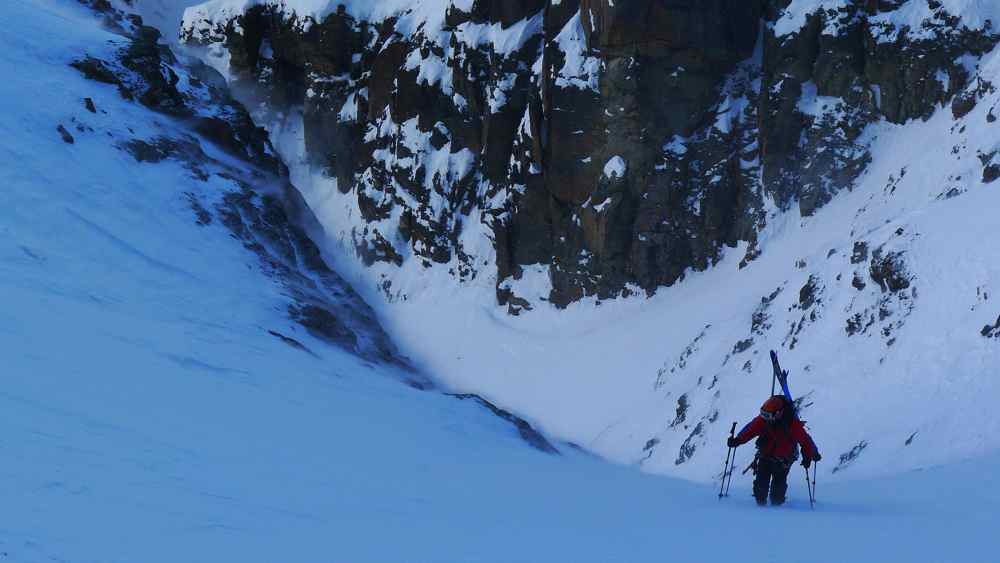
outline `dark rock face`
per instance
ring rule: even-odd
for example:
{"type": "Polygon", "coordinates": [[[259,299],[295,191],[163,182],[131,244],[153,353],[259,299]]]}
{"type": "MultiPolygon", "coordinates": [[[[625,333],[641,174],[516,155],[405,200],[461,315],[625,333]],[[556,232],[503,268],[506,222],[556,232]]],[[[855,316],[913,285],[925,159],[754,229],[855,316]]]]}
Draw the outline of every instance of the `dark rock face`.
{"type": "Polygon", "coordinates": [[[64,126],[60,124],[57,128],[57,131],[64,142],[68,144],[75,144],[75,139],[64,126]]]}
{"type": "Polygon", "coordinates": [[[907,270],[900,252],[884,253],[877,251],[873,256],[870,267],[870,276],[879,285],[882,290],[895,293],[910,287],[911,276],[907,270]]]}
{"type": "Polygon", "coordinates": [[[862,440],[850,450],[839,457],[838,463],[833,470],[833,474],[848,468],[860,455],[868,446],[868,441],[862,440]]]}
{"type": "Polygon", "coordinates": [[[981,333],[982,336],[988,338],[996,338],[1000,339],[1000,316],[997,320],[993,325],[986,325],[982,328],[981,333]]]}
{"type": "MultiPolygon", "coordinates": [[[[185,88],[178,88],[180,65],[168,47],[159,44],[160,33],[153,28],[138,25],[127,46],[119,51],[113,60],[102,60],[87,56],[69,64],[89,79],[116,86],[120,95],[125,99],[138,101],[148,108],[176,118],[191,120],[194,130],[237,158],[247,161],[267,172],[279,175],[287,174],[285,167],[276,156],[265,131],[254,124],[249,114],[229,95],[223,77],[204,64],[194,63],[183,71],[187,79],[185,88]]],[[[140,161],[159,162],[175,151],[177,140],[161,139],[151,143],[141,140],[126,144],[126,148],[140,161]]]]}
{"type": "Polygon", "coordinates": [[[850,189],[871,159],[863,132],[874,122],[925,119],[946,103],[957,118],[968,113],[989,84],[967,89],[972,79],[959,57],[986,53],[999,40],[990,30],[970,31],[938,5],[919,29],[899,28],[885,19],[904,3],[858,0],[805,15],[805,24],[791,33],[779,32],[791,0],[561,0],[478,0],[467,13],[451,5],[440,28],[409,26],[405,14],[381,21],[360,21],[341,8],[321,21],[282,12],[280,3],[263,3],[232,19],[189,21],[182,35],[188,43],[222,43],[229,52],[232,72],[272,108],[303,107],[307,153],[312,164],[337,181],[338,190],[353,197],[363,221],[353,228],[356,250],[366,263],[441,265],[465,281],[496,268],[498,300],[514,314],[531,306],[515,289],[526,265],[547,265],[552,289],[546,299],[560,307],[588,296],[607,298],[674,284],[688,271],[710,268],[728,248],[744,245],[744,264],[758,256],[757,235],[765,225],[767,200],[810,216],[842,189],[850,189]],[[462,237],[471,224],[483,229],[496,251],[486,265],[462,237]]]}

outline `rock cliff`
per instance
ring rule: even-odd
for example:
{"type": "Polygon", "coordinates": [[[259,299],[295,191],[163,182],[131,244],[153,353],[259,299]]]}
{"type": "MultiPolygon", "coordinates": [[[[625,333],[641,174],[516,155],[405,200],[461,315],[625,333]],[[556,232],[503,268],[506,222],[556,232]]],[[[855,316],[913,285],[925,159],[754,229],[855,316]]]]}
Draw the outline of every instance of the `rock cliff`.
{"type": "Polygon", "coordinates": [[[560,307],[585,297],[609,298],[675,284],[689,271],[709,268],[730,248],[752,261],[759,254],[758,237],[775,208],[811,216],[840,190],[850,189],[871,161],[869,124],[925,119],[946,103],[958,119],[994,86],[978,76],[976,61],[1000,40],[991,21],[966,17],[950,2],[931,0],[427,0],[404,4],[332,2],[322,11],[297,10],[294,2],[216,0],[187,11],[181,37],[189,44],[221,48],[232,80],[252,88],[262,107],[273,113],[300,107],[309,165],[332,180],[356,211],[350,230],[351,245],[367,265],[444,268],[460,280],[495,275],[498,302],[515,314],[532,304],[517,289],[527,267],[545,272],[549,285],[545,299],[560,307]]]}

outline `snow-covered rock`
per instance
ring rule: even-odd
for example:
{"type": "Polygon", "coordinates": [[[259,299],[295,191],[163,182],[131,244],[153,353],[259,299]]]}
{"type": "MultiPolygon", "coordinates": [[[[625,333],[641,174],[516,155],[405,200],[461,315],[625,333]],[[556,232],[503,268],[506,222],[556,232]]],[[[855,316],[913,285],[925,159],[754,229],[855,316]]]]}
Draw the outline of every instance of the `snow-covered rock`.
{"type": "Polygon", "coordinates": [[[604,166],[604,176],[608,178],[623,178],[627,167],[626,163],[622,157],[617,155],[610,158],[604,166]]]}

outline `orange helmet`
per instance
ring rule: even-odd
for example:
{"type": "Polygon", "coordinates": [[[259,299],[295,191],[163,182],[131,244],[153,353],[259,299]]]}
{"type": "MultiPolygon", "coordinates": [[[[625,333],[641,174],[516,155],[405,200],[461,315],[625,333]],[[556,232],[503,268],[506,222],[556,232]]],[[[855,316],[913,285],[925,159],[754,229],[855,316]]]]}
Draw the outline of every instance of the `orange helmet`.
{"type": "Polygon", "coordinates": [[[785,398],[779,395],[775,395],[766,400],[763,404],[760,410],[760,415],[765,421],[772,422],[779,420],[782,417],[786,403],[785,398]]]}

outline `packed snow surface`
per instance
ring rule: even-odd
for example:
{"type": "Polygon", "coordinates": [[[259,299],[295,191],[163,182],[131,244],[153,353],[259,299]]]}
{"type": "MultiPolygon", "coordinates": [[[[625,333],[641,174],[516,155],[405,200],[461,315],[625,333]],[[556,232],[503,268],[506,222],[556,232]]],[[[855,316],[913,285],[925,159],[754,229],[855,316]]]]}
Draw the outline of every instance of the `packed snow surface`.
{"type": "MultiPolygon", "coordinates": [[[[510,425],[470,403],[400,385],[395,367],[372,364],[309,337],[285,318],[281,289],[260,270],[257,259],[218,224],[197,226],[185,192],[220,190],[214,180],[197,183],[179,162],[141,163],[115,146],[124,139],[166,133],[181,125],[121,98],[113,87],[86,80],[67,64],[85,53],[100,55],[123,44],[74,0],[20,0],[5,7],[16,28],[0,35],[0,181],[5,195],[0,211],[0,420],[3,467],[0,551],[9,562],[49,561],[376,561],[790,561],[992,561],[1000,459],[993,453],[975,460],[872,480],[830,482],[821,470],[817,511],[810,512],[799,467],[791,473],[791,502],[782,509],[757,509],[749,499],[747,479],[735,477],[731,499],[716,500],[716,486],[651,476],[602,462],[562,443],[562,456],[546,455],[524,445],[510,425]],[[268,329],[296,335],[312,355],[270,336],[268,329]],[[60,123],[75,139],[69,145],[56,130],[60,123]],[[93,98],[97,113],[84,110],[83,98],[93,98]]],[[[626,390],[587,404],[628,407],[629,372],[641,373],[646,345],[674,355],[672,334],[658,316],[693,314],[675,303],[697,296],[680,288],[648,303],[629,301],[604,309],[581,305],[564,317],[544,311],[519,323],[465,299],[446,308],[444,291],[402,310],[396,332],[414,342],[418,328],[451,337],[439,324],[459,320],[457,331],[477,331],[494,322],[494,357],[473,337],[448,341],[435,361],[453,381],[482,376],[487,386],[538,396],[564,422],[583,419],[574,411],[587,401],[558,401],[551,386],[563,382],[562,394],[608,392],[612,375],[626,390]],[[637,355],[629,370],[611,370],[611,357],[637,355]],[[526,376],[515,373],[530,361],[547,358],[526,376]],[[656,341],[641,329],[660,327],[656,341]]],[[[882,403],[887,415],[925,421],[924,437],[946,452],[959,451],[964,440],[978,440],[983,452],[997,430],[979,410],[998,395],[990,383],[969,377],[996,368],[994,352],[970,346],[963,335],[924,331],[917,339],[928,351],[907,361],[907,368],[948,370],[951,378],[933,384],[908,378],[907,398],[882,403]],[[930,385],[938,399],[967,418],[961,430],[939,412],[910,409],[930,385]]],[[[846,433],[860,409],[846,399],[866,394],[840,362],[828,368],[848,381],[814,397],[838,416],[818,417],[817,439],[846,433]]],[[[923,224],[928,253],[945,242],[930,228],[949,219],[949,231],[987,241],[991,235],[964,218],[975,209],[996,209],[987,190],[940,204],[956,206],[923,224]]],[[[954,260],[919,274],[947,285],[964,272],[978,281],[997,279],[994,267],[969,251],[953,251],[954,260]]],[[[719,316],[738,319],[742,311],[721,278],[734,270],[701,276],[719,302],[719,316]]],[[[760,392],[749,393],[726,414],[747,415],[760,392]]],[[[896,371],[868,389],[882,402],[896,371]]],[[[820,381],[812,373],[795,382],[802,392],[820,381]]],[[[750,461],[746,448],[739,450],[738,468],[750,461]]],[[[766,264],[751,271],[769,283],[766,264]]],[[[925,314],[944,314],[955,298],[925,314]]],[[[885,143],[903,143],[888,132],[885,143]]],[[[718,472],[723,458],[711,453],[718,472]]]]}

